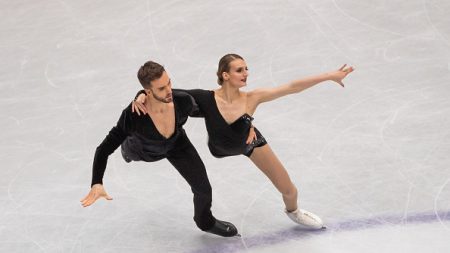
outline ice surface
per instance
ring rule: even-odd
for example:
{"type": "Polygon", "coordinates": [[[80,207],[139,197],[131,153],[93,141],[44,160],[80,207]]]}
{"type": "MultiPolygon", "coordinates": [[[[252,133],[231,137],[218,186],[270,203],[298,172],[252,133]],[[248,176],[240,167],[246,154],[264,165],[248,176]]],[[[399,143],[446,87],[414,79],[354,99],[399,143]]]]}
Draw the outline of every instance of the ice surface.
{"type": "Polygon", "coordinates": [[[0,71],[0,141],[0,252],[370,252],[447,252],[450,245],[450,71],[450,0],[357,1],[353,0],[283,1],[22,1],[0,2],[0,57],[2,61],[0,71]],[[245,57],[250,70],[247,89],[279,85],[294,79],[339,68],[344,62],[353,65],[357,70],[345,80],[346,89],[328,81],[301,93],[259,106],[254,122],[288,170],[300,193],[300,206],[321,216],[328,226],[326,231],[315,232],[300,230],[285,216],[280,195],[260,171],[245,157],[218,159],[211,156],[206,146],[206,131],[202,119],[190,119],[184,127],[205,162],[213,188],[213,211],[216,217],[235,223],[243,238],[221,238],[198,231],[193,221],[192,195],[188,186],[166,160],[156,163],[124,163],[118,151],[110,157],[104,181],[113,201],[101,200],[91,207],[83,209],[78,201],[89,191],[93,156],[96,148],[140,87],[135,73],[145,61],[152,59],[165,65],[172,79],[174,87],[213,89],[217,87],[215,73],[219,58],[230,51],[245,57]]]}

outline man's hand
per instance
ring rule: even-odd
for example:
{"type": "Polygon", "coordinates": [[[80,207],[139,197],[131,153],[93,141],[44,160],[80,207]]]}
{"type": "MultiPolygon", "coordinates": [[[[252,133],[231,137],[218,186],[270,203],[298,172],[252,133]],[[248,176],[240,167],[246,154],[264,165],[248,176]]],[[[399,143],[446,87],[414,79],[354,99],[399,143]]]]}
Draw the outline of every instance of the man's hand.
{"type": "Polygon", "coordinates": [[[103,185],[101,184],[94,184],[91,189],[87,196],[81,200],[80,201],[84,207],[90,206],[92,204],[97,200],[100,198],[104,198],[108,200],[112,200],[112,197],[109,196],[104,189],[103,185]]]}
{"type": "Polygon", "coordinates": [[[136,112],[140,117],[140,113],[141,111],[144,115],[147,114],[147,110],[144,104],[146,100],[146,95],[141,93],[132,103],[132,112],[136,112]]]}
{"type": "Polygon", "coordinates": [[[354,68],[350,66],[348,68],[346,64],[344,64],[339,70],[329,73],[330,77],[330,80],[334,81],[341,85],[343,88],[344,86],[344,85],[342,81],[346,76],[354,70],[354,68]]]}
{"type": "Polygon", "coordinates": [[[247,139],[246,142],[247,145],[251,143],[258,138],[257,137],[257,136],[253,126],[252,125],[249,131],[249,134],[247,139]]]}

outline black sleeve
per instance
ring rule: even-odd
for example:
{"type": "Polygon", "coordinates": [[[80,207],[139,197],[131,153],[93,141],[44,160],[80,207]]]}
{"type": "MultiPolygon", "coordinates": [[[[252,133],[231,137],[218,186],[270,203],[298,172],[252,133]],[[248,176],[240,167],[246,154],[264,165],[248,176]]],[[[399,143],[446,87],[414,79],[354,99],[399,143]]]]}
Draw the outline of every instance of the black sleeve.
{"type": "Polygon", "coordinates": [[[108,157],[119,147],[129,134],[131,130],[131,122],[130,112],[129,107],[123,111],[119,120],[118,121],[116,126],[112,128],[101,144],[97,147],[94,158],[93,165],[92,179],[91,186],[98,183],[102,184],[103,176],[106,168],[108,157]]]}
{"type": "Polygon", "coordinates": [[[146,95],[146,94],[145,90],[142,90],[138,91],[138,92],[135,97],[134,100],[136,100],[140,94],[142,94],[146,95]]]}
{"type": "Polygon", "coordinates": [[[199,106],[197,102],[193,96],[190,92],[190,90],[174,89],[173,90],[173,94],[180,97],[181,98],[183,111],[187,113],[188,116],[193,117],[204,117],[204,115],[199,106]]]}

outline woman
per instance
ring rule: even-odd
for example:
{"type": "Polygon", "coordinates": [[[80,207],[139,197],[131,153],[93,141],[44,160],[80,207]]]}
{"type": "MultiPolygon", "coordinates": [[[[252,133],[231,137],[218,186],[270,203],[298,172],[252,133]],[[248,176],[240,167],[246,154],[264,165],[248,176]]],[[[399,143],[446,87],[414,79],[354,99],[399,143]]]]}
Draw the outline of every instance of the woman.
{"type": "MultiPolygon", "coordinates": [[[[252,116],[260,104],[294,93],[298,93],[319,83],[330,80],[334,81],[344,87],[342,80],[355,69],[344,65],[338,70],[293,81],[289,83],[272,88],[260,88],[247,92],[241,91],[240,88],[245,87],[248,75],[248,68],[243,58],[236,54],[227,54],[220,59],[217,73],[219,88],[213,91],[197,89],[185,91],[193,97],[205,119],[206,128],[209,136],[208,145],[212,154],[217,157],[223,157],[244,154],[266,175],[281,194],[285,205],[285,212],[291,220],[308,228],[318,229],[323,228],[323,222],[318,216],[310,212],[298,208],[297,201],[298,196],[297,189],[291,180],[286,170],[260,132],[251,125],[252,116]],[[253,141],[246,138],[255,131],[253,141]]],[[[133,105],[135,110],[146,111],[141,105],[145,100],[145,95],[140,94],[133,105]]]]}

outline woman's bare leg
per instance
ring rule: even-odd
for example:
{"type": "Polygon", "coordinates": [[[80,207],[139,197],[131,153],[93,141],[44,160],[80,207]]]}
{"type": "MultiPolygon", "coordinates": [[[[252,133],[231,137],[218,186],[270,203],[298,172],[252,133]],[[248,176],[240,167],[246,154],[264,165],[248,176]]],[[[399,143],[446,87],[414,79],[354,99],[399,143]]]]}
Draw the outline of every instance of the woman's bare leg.
{"type": "Polygon", "coordinates": [[[269,145],[265,145],[261,147],[255,148],[250,158],[257,167],[271,180],[275,187],[279,190],[283,197],[283,200],[285,204],[288,217],[295,222],[308,228],[319,229],[324,228],[322,220],[317,215],[302,209],[298,209],[297,202],[297,189],[291,181],[289,176],[286,170],[271,149],[269,145]]]}
{"type": "Polygon", "coordinates": [[[264,146],[255,148],[251,154],[250,158],[255,165],[271,180],[273,184],[278,190],[282,194],[283,200],[286,206],[286,210],[289,212],[293,211],[297,209],[297,190],[295,186],[292,182],[286,170],[274,153],[268,144],[264,145],[264,146]]]}

